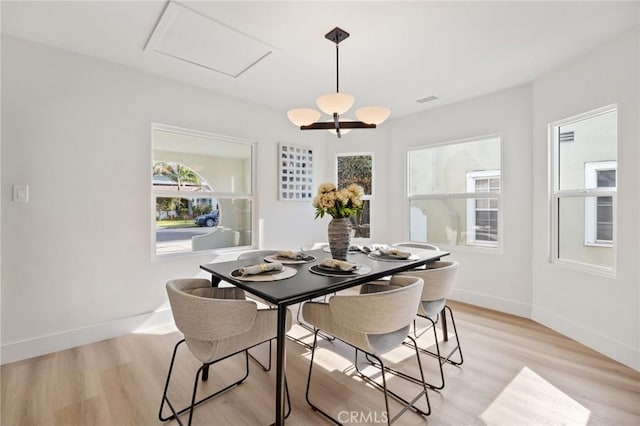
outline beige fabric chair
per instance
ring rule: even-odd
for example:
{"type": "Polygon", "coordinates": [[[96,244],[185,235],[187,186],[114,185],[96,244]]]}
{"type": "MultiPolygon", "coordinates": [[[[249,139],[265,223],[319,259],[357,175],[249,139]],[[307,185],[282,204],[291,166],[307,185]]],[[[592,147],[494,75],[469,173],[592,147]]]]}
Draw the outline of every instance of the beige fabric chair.
{"type": "Polygon", "coordinates": [[[276,250],[252,250],[250,251],[244,252],[239,255],[238,255],[237,259],[240,260],[253,258],[257,258],[257,261],[262,262],[264,261],[264,257],[269,256],[267,255],[272,255],[278,251],[276,250]]]}
{"type": "Polygon", "coordinates": [[[393,246],[398,247],[406,247],[423,249],[428,250],[434,250],[439,251],[438,247],[432,244],[415,242],[400,242],[402,243],[397,243],[393,244],[393,246]]]}
{"type": "MultiPolygon", "coordinates": [[[[205,279],[178,279],[167,282],[166,287],[176,326],[185,336],[175,346],[168,372],[158,418],[162,421],[176,419],[180,425],[184,424],[179,417],[184,412],[189,411],[188,425],[192,422],[194,407],[242,382],[249,376],[249,360],[248,349],[276,338],[277,311],[272,309],[258,310],[255,302],[245,299],[244,291],[235,287],[221,288],[211,287],[211,283],[205,279]],[[178,347],[185,341],[190,352],[202,365],[197,371],[190,405],[182,409],[175,409],[167,394],[178,347]],[[203,381],[207,380],[209,367],[219,361],[245,351],[245,372],[242,378],[196,402],[197,385],[201,374],[203,381]],[[171,415],[163,417],[165,402],[171,411],[171,415]]],[[[291,315],[288,311],[286,327],[291,328],[291,315]]]]}
{"type": "Polygon", "coordinates": [[[320,242],[316,242],[314,243],[303,244],[300,249],[304,252],[305,251],[309,251],[318,249],[322,249],[330,246],[329,245],[328,243],[320,242]]]}
{"type": "MultiPolygon", "coordinates": [[[[426,265],[426,269],[417,269],[400,274],[403,275],[420,277],[424,282],[420,303],[417,312],[417,316],[427,319],[429,323],[427,329],[423,330],[421,334],[432,328],[434,336],[436,352],[429,351],[425,348],[419,348],[421,352],[425,353],[437,358],[439,363],[441,382],[436,385],[429,383],[429,386],[435,389],[442,389],[445,384],[443,364],[461,365],[463,361],[460,343],[453,313],[450,307],[446,305],[446,299],[453,289],[458,268],[458,262],[452,261],[436,261],[426,265]],[[441,354],[439,340],[437,334],[436,326],[442,314],[446,315],[448,311],[457,344],[445,355],[441,354]],[[458,354],[457,361],[450,358],[456,353],[458,354]]],[[[414,322],[414,336],[418,336],[414,322]]]]}
{"type": "MultiPolygon", "coordinates": [[[[401,345],[407,338],[413,340],[409,333],[411,324],[417,311],[423,284],[422,278],[404,276],[392,277],[390,284],[386,286],[386,291],[378,291],[368,294],[368,285],[363,285],[363,294],[353,295],[337,295],[330,298],[328,303],[305,302],[302,309],[304,320],[316,328],[307,383],[306,398],[310,406],[339,425],[341,423],[312,403],[309,396],[318,333],[319,329],[356,348],[355,366],[357,371],[363,379],[383,390],[388,425],[394,421],[409,408],[425,416],[431,412],[426,385],[423,381],[421,390],[410,402],[387,389],[385,374],[388,370],[379,356],[401,345]],[[383,383],[381,386],[358,370],[358,351],[360,351],[375,359],[381,368],[383,383]],[[388,394],[404,403],[405,407],[391,419],[389,411],[388,394]],[[414,405],[423,395],[427,403],[427,411],[422,410],[414,405]]],[[[419,353],[416,346],[416,356],[421,378],[423,374],[419,353]]]]}

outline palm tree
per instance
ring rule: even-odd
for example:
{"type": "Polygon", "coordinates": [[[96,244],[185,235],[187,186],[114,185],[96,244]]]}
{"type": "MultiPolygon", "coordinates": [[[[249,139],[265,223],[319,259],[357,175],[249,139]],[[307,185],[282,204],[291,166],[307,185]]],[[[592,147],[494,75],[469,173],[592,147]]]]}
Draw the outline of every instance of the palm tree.
{"type": "Polygon", "coordinates": [[[186,183],[191,183],[196,185],[200,185],[200,176],[190,168],[179,163],[169,162],[156,162],[153,167],[153,174],[165,176],[177,184],[177,190],[179,191],[181,187],[184,187],[186,183]]]}

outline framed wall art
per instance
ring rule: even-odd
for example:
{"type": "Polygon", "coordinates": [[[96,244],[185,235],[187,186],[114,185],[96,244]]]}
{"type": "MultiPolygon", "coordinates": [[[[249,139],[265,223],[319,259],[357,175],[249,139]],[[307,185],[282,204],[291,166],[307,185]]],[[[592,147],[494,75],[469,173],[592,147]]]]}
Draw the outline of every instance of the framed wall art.
{"type": "Polygon", "coordinates": [[[313,180],[313,150],[309,147],[280,143],[278,153],[279,171],[278,198],[282,201],[311,201],[314,195],[313,180]]]}

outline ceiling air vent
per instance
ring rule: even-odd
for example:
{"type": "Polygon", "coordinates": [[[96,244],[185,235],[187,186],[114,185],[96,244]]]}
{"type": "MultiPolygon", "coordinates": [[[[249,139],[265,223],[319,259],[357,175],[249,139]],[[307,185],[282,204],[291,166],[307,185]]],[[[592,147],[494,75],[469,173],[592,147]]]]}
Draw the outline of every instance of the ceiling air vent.
{"type": "Polygon", "coordinates": [[[424,103],[437,100],[440,97],[436,96],[432,96],[434,95],[426,97],[425,97],[417,100],[418,103],[424,103]]]}
{"type": "Polygon", "coordinates": [[[569,131],[565,132],[560,132],[559,135],[559,142],[573,142],[575,139],[574,135],[575,136],[573,131],[569,131]]]}

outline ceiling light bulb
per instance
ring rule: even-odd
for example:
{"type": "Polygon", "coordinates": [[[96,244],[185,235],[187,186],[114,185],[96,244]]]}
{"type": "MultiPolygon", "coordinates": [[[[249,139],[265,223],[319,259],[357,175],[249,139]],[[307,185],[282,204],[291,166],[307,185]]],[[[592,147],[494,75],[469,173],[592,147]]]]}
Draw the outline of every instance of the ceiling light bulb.
{"type": "Polygon", "coordinates": [[[316,101],[317,106],[325,113],[332,116],[335,112],[339,115],[343,114],[351,108],[355,100],[355,99],[351,94],[337,92],[335,93],[331,93],[320,96],[316,101]]]}
{"type": "Polygon", "coordinates": [[[309,125],[317,121],[321,117],[321,112],[313,109],[303,108],[299,108],[287,111],[287,116],[291,122],[297,126],[309,125]]]}
{"type": "Polygon", "coordinates": [[[390,113],[390,109],[385,107],[377,106],[369,106],[357,109],[355,113],[358,119],[363,122],[369,124],[373,124],[377,125],[382,123],[389,117],[390,113]]]}

